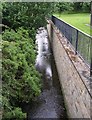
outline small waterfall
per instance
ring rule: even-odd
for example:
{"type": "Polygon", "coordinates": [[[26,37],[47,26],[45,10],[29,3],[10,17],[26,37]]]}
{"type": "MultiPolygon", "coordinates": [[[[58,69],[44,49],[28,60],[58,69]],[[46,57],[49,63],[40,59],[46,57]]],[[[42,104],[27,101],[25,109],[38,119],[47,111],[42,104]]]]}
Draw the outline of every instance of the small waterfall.
{"type": "Polygon", "coordinates": [[[35,64],[36,69],[41,73],[42,73],[43,88],[41,93],[40,96],[38,96],[36,100],[31,102],[29,111],[28,112],[28,120],[37,119],[53,119],[62,119],[67,117],[66,112],[64,105],[64,101],[60,86],[58,74],[55,63],[53,53],[53,52],[49,50],[51,49],[49,44],[47,32],[45,28],[43,27],[42,27],[38,29],[36,36],[37,52],[38,53],[35,64]]]}
{"type": "Polygon", "coordinates": [[[40,27],[42,28],[39,28],[36,35],[36,39],[37,51],[38,54],[36,60],[36,64],[35,65],[37,70],[41,73],[42,73],[44,79],[43,80],[43,86],[47,87],[45,88],[50,88],[52,85],[52,71],[51,67],[50,58],[51,54],[50,47],[48,39],[47,32],[44,27],[40,27]]]}

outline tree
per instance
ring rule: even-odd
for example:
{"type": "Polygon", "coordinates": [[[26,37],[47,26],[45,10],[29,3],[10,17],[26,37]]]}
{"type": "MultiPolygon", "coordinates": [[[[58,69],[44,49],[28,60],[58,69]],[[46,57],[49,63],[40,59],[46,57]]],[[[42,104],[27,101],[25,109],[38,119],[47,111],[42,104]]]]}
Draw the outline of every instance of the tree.
{"type": "Polygon", "coordinates": [[[74,13],[79,12],[90,12],[90,2],[62,2],[58,3],[55,3],[57,8],[57,12],[61,13],[62,12],[72,13],[76,12],[74,13]]]}
{"type": "Polygon", "coordinates": [[[59,11],[59,13],[68,11],[68,12],[73,10],[73,4],[68,2],[59,2],[61,3],[56,3],[56,9],[58,13],[59,11]]]}
{"type": "Polygon", "coordinates": [[[8,22],[8,25],[12,28],[17,30],[18,28],[22,26],[23,28],[28,29],[29,29],[29,33],[35,29],[35,30],[40,27],[46,25],[46,22],[45,17],[48,16],[48,18],[51,14],[53,10],[54,4],[52,3],[48,4],[50,3],[46,3],[32,2],[33,3],[29,2],[30,3],[26,2],[18,2],[20,3],[16,2],[18,3],[14,2],[15,3],[10,2],[12,3],[3,3],[3,8],[2,12],[3,16],[3,21],[5,21],[7,22],[3,24],[7,24],[8,22]]]}
{"type": "Polygon", "coordinates": [[[75,2],[73,3],[74,11],[81,11],[82,9],[83,2],[75,2]]]}

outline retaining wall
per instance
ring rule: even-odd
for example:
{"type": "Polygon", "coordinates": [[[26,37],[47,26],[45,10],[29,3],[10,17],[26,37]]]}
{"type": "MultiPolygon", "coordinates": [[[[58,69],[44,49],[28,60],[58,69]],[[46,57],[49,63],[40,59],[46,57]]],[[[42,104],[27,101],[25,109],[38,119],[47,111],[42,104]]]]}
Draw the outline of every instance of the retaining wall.
{"type": "Polygon", "coordinates": [[[79,56],[74,54],[74,50],[73,50],[71,45],[68,43],[67,42],[66,38],[57,30],[51,21],[49,21],[47,27],[48,32],[50,41],[54,56],[57,68],[58,74],[59,74],[59,78],[63,93],[66,106],[68,116],[70,117],[68,118],[91,118],[91,101],[92,99],[90,87],[90,82],[91,78],[89,76],[89,69],[85,64],[80,58],[79,56]]]}

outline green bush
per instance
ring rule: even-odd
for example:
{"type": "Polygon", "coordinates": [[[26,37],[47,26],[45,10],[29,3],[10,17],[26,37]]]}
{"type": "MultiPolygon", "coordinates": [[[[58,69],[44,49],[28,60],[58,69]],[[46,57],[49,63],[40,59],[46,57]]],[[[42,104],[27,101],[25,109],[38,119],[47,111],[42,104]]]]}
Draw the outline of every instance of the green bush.
{"type": "Polygon", "coordinates": [[[22,108],[15,107],[17,108],[13,108],[10,112],[10,110],[6,111],[3,111],[7,113],[5,115],[4,113],[2,120],[7,119],[13,119],[18,120],[23,119],[21,120],[26,119],[26,113],[23,113],[21,109],[22,108]]]}
{"type": "MultiPolygon", "coordinates": [[[[19,111],[21,110],[14,107],[18,107],[21,104],[25,104],[30,102],[33,100],[40,94],[41,90],[41,75],[36,71],[35,66],[35,57],[36,59],[35,47],[32,39],[30,39],[28,35],[28,31],[27,31],[22,28],[20,28],[16,33],[12,30],[13,31],[6,30],[2,37],[3,41],[2,48],[3,57],[2,55],[2,88],[3,102],[4,100],[3,105],[5,110],[4,115],[4,117],[7,117],[7,115],[11,117],[11,116],[13,117],[14,113],[17,117],[18,116],[18,109],[19,111]]],[[[22,112],[19,112],[20,113],[20,117],[22,112]]],[[[21,108],[23,107],[21,106],[20,106],[21,108]]]]}
{"type": "Polygon", "coordinates": [[[83,12],[90,12],[91,10],[91,6],[90,2],[83,2],[82,8],[83,12]]]}
{"type": "Polygon", "coordinates": [[[3,3],[2,16],[4,22],[5,20],[4,24],[5,22],[9,27],[15,29],[16,31],[19,27],[23,27],[23,28],[28,30],[31,37],[32,38],[36,37],[34,35],[36,31],[37,28],[38,30],[38,28],[43,26],[47,24],[46,23],[45,17],[49,16],[47,17],[49,17],[54,9],[52,8],[54,8],[54,4],[52,3],[48,4],[50,3],[46,2],[48,3],[44,2],[8,2],[10,3],[6,2],[8,3],[3,3]]]}
{"type": "Polygon", "coordinates": [[[4,24],[8,26],[6,29],[10,28],[8,29],[10,30],[5,30],[5,32],[3,32],[2,39],[3,39],[2,46],[2,54],[3,52],[2,61],[2,100],[3,102],[0,101],[0,106],[3,106],[4,110],[3,115],[3,119],[12,118],[16,118],[25,117],[25,115],[22,111],[22,105],[30,103],[33,100],[40,94],[41,90],[41,76],[35,68],[35,64],[36,52],[34,42],[35,44],[35,39],[36,29],[47,24],[46,23],[45,17],[50,16],[53,10],[53,3],[49,4],[49,3],[37,3],[18,2],[7,2],[2,4],[3,7],[0,6],[2,10],[2,19],[4,24]]]}

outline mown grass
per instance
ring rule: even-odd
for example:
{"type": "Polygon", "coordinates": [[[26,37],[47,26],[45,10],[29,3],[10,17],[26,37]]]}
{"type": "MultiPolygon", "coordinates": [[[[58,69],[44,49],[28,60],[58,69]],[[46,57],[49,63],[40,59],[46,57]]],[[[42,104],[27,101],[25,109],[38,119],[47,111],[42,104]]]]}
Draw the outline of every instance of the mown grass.
{"type": "Polygon", "coordinates": [[[86,33],[90,35],[92,35],[92,29],[90,29],[90,13],[82,13],[72,14],[68,14],[64,13],[66,14],[62,13],[64,14],[53,14],[60,19],[64,20],[65,21],[75,27],[86,33]]]}

